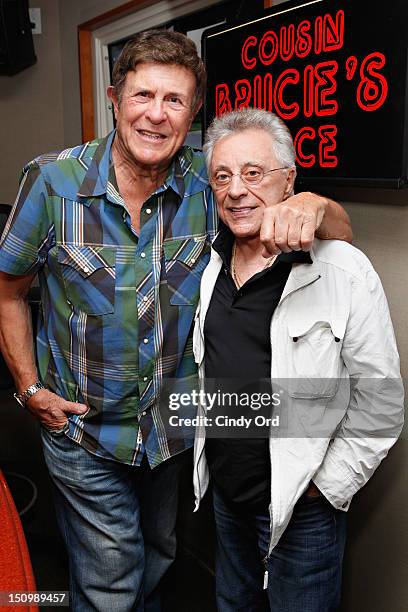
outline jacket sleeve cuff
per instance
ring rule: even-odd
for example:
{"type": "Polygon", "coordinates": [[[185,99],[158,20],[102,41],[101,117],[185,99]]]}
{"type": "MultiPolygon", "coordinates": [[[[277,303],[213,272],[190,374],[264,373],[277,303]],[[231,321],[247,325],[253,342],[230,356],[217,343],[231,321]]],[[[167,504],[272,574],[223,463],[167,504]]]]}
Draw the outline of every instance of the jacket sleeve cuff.
{"type": "Polygon", "coordinates": [[[312,479],[321,492],[334,507],[345,512],[348,511],[352,498],[357,491],[351,475],[345,472],[342,466],[336,462],[329,449],[323,462],[315,474],[312,479]]]}

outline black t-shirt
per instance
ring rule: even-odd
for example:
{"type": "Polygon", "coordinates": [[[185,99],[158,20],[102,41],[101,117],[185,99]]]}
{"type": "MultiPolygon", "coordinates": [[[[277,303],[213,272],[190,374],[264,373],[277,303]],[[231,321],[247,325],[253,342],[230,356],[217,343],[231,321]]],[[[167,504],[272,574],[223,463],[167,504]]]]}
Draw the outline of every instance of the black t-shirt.
{"type": "MultiPolygon", "coordinates": [[[[271,266],[256,274],[238,290],[229,271],[234,236],[224,225],[213,245],[223,260],[223,266],[219,273],[206,316],[204,329],[206,349],[205,362],[206,379],[212,379],[209,385],[222,391],[268,392],[272,393],[270,380],[271,358],[270,325],[273,313],[279,302],[294,261],[311,263],[310,254],[302,252],[294,252],[280,255],[271,266]]],[[[270,500],[270,466],[268,437],[260,438],[235,438],[233,430],[227,430],[226,437],[206,437],[206,456],[213,481],[225,499],[241,509],[255,512],[267,510],[270,500]]]]}

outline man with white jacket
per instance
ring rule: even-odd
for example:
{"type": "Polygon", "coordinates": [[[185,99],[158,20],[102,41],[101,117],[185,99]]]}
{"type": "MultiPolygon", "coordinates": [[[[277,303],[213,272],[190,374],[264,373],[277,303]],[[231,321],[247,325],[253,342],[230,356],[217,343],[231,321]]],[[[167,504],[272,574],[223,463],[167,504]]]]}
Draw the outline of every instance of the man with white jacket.
{"type": "Polygon", "coordinates": [[[232,428],[222,438],[217,427],[197,428],[194,479],[197,509],[212,476],[217,537],[216,581],[218,609],[222,612],[252,612],[270,609],[274,612],[328,612],[338,609],[341,591],[341,570],[345,539],[345,514],[355,493],[367,482],[400,433],[403,417],[403,390],[399,369],[399,361],[389,310],[379,279],[365,255],[345,242],[316,240],[310,253],[296,251],[265,259],[259,234],[264,211],[292,195],[295,176],[295,153],[290,133],[278,117],[263,110],[245,109],[216,118],[208,132],[204,148],[212,187],[216,196],[222,227],[213,244],[210,263],[204,272],[194,334],[194,353],[204,385],[211,379],[271,380],[272,391],[279,395],[279,408],[269,414],[279,413],[280,426],[262,438],[256,433],[246,438],[232,428]]]}

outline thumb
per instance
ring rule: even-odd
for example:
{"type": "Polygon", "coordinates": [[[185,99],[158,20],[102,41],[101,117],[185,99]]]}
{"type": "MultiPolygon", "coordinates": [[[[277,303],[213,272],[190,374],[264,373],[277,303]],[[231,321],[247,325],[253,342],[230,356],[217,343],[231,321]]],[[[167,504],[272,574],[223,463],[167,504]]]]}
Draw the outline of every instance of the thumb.
{"type": "Polygon", "coordinates": [[[66,401],[65,403],[64,401],[64,405],[62,408],[63,412],[75,414],[83,414],[89,410],[89,407],[84,404],[73,402],[66,401]]]}

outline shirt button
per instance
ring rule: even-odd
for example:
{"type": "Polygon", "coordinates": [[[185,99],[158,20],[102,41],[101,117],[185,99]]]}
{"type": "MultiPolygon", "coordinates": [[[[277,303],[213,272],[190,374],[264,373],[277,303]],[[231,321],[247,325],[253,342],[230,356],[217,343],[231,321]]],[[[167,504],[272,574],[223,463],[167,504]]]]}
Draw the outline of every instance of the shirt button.
{"type": "Polygon", "coordinates": [[[151,210],[150,208],[147,208],[145,212],[146,212],[146,214],[150,215],[152,211],[151,210]]]}
{"type": "Polygon", "coordinates": [[[143,252],[140,254],[141,258],[145,258],[146,256],[147,255],[143,252]]]}
{"type": "Polygon", "coordinates": [[[141,416],[146,416],[146,412],[145,411],[141,413],[141,416]]]}
{"type": "Polygon", "coordinates": [[[143,302],[147,302],[148,300],[147,296],[144,296],[143,298],[143,302]]]}
{"type": "Polygon", "coordinates": [[[147,344],[148,342],[148,338],[144,338],[143,340],[144,344],[147,344]]]}
{"type": "Polygon", "coordinates": [[[86,274],[87,273],[91,270],[86,266],[83,268],[83,270],[86,274]]]}
{"type": "Polygon", "coordinates": [[[193,259],[192,257],[191,262],[193,265],[196,261],[196,259],[194,258],[193,259]]]}
{"type": "Polygon", "coordinates": [[[143,380],[145,383],[148,379],[148,377],[146,376],[145,377],[144,375],[143,380]]]}

